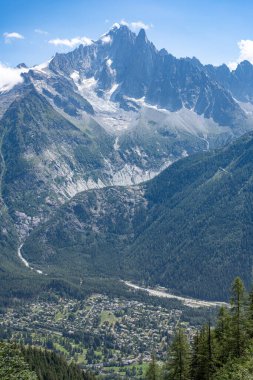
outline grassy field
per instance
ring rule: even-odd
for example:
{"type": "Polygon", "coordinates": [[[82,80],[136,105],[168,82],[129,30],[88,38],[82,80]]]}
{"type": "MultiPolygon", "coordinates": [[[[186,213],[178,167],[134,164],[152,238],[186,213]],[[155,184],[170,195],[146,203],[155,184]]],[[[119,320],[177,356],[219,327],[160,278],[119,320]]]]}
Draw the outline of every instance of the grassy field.
{"type": "Polygon", "coordinates": [[[123,377],[123,376],[127,376],[127,374],[135,372],[136,376],[138,373],[139,375],[147,373],[146,372],[149,364],[147,363],[143,363],[141,364],[133,364],[125,366],[121,366],[105,367],[103,369],[104,373],[111,373],[118,374],[123,377]]]}
{"type": "Polygon", "coordinates": [[[101,316],[100,319],[101,317],[100,325],[101,325],[105,322],[107,322],[111,324],[115,324],[117,320],[117,319],[114,314],[106,310],[105,310],[101,312],[101,316]]]}

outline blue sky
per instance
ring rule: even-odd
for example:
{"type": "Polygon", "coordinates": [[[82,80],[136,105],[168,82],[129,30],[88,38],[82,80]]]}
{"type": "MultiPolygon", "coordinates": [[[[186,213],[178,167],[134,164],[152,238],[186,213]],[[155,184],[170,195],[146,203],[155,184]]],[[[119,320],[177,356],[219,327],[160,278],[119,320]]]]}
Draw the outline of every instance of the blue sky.
{"type": "Polygon", "coordinates": [[[110,28],[113,23],[124,20],[137,29],[135,22],[143,22],[148,28],[147,32],[148,38],[159,48],[165,47],[168,51],[178,57],[195,56],[205,63],[212,63],[216,65],[223,63],[237,62],[245,57],[253,62],[253,2],[244,0],[141,0],[21,0],[0,0],[0,62],[6,65],[13,66],[23,61],[29,66],[46,61],[57,51],[67,51],[73,48],[75,40],[78,44],[78,38],[86,37],[96,39],[110,28]]]}

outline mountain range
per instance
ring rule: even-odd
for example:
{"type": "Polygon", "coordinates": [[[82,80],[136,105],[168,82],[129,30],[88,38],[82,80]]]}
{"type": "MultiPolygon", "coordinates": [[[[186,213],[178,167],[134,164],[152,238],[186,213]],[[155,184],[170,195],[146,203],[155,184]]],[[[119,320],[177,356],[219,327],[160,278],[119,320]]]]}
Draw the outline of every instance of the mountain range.
{"type": "Polygon", "coordinates": [[[164,49],[159,50],[149,41],[143,28],[137,35],[124,25],[115,24],[111,30],[96,41],[89,41],[68,53],[56,54],[49,62],[24,70],[22,81],[13,87],[0,90],[0,136],[1,254],[8,263],[1,269],[15,272],[11,265],[22,266],[17,256],[17,248],[22,244],[23,255],[32,265],[48,274],[61,273],[64,277],[101,276],[112,276],[164,285],[185,294],[209,298],[223,298],[233,277],[238,274],[249,284],[251,280],[250,234],[251,220],[251,147],[253,124],[253,66],[247,61],[241,62],[233,72],[225,65],[218,67],[203,65],[195,58],[175,58],[164,49]]]}

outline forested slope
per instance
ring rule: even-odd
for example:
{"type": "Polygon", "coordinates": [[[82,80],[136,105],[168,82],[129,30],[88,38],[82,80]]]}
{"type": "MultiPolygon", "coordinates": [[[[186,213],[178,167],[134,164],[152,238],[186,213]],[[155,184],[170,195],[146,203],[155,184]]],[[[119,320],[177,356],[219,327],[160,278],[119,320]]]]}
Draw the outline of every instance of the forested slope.
{"type": "Polygon", "coordinates": [[[150,181],[138,186],[124,188],[120,187],[112,187],[80,193],[64,206],[47,222],[32,233],[24,245],[23,254],[33,264],[52,274],[61,273],[67,278],[94,275],[114,276],[128,279],[143,280],[151,284],[160,284],[188,295],[209,298],[223,298],[227,295],[231,281],[235,276],[240,275],[248,287],[251,283],[252,255],[253,244],[252,235],[253,135],[249,133],[223,149],[194,155],[177,162],[150,181]]]}
{"type": "Polygon", "coordinates": [[[67,364],[64,358],[59,356],[53,352],[43,350],[35,348],[18,346],[14,343],[8,343],[0,342],[0,376],[1,380],[91,380],[95,378],[93,376],[85,373],[75,364],[67,364]]]}

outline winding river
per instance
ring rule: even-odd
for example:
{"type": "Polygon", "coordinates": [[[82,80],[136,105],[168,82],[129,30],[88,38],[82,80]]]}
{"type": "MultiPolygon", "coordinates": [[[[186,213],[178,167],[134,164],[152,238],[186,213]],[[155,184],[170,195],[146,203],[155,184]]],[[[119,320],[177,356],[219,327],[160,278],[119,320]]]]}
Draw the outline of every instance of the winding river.
{"type": "Polygon", "coordinates": [[[21,252],[23,245],[22,243],[18,248],[18,256],[24,265],[31,270],[32,270],[38,273],[39,274],[45,274],[40,270],[38,270],[34,268],[31,266],[30,265],[28,261],[23,257],[21,252]]]}

